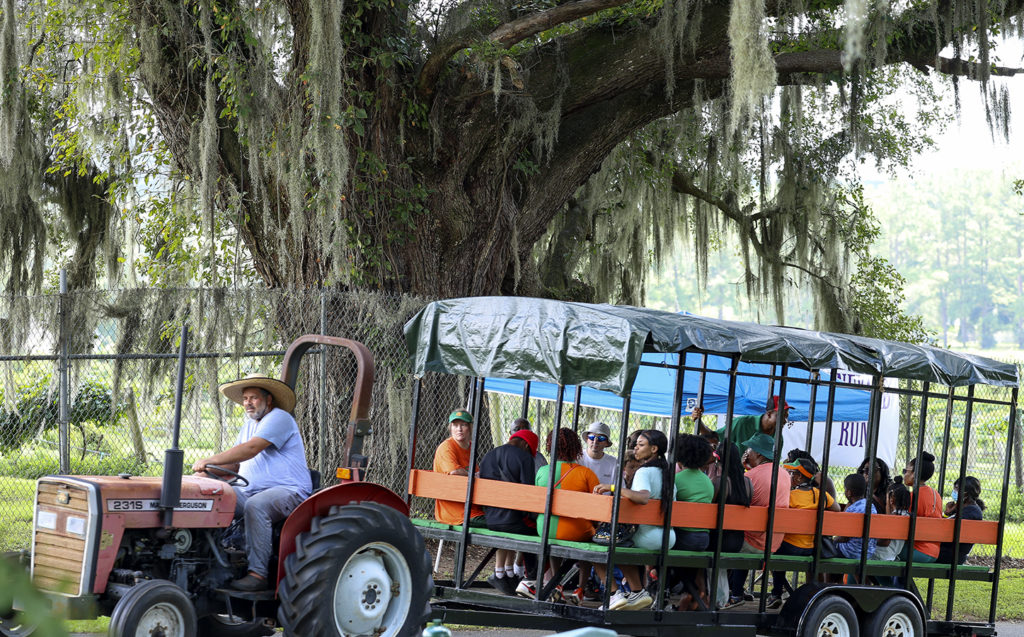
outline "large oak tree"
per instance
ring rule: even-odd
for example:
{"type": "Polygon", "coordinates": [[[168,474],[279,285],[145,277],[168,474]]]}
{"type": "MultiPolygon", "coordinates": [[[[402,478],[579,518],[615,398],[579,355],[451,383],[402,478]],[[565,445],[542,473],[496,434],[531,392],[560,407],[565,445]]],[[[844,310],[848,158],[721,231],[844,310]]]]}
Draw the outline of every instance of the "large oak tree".
{"type": "Polygon", "coordinates": [[[683,233],[701,247],[726,227],[741,237],[751,293],[769,293],[792,275],[813,282],[832,316],[850,300],[843,288],[866,232],[855,187],[841,180],[843,162],[867,153],[899,159],[923,141],[916,127],[935,115],[925,97],[917,121],[885,102],[898,88],[933,72],[978,80],[987,87],[993,112],[1006,113],[989,77],[1015,73],[989,59],[991,36],[1021,29],[1020,0],[881,1],[647,0],[458,0],[411,4],[406,0],[4,0],[0,105],[0,241],[7,290],[26,290],[41,280],[44,234],[77,250],[73,282],[90,285],[102,253],[113,277],[126,256],[135,269],[191,264],[210,284],[251,271],[268,286],[348,285],[440,296],[519,293],[618,301],[640,300],[646,258],[683,233]],[[591,264],[592,279],[579,277],[584,262],[591,264]],[[142,245],[128,251],[118,241],[142,245]]]}

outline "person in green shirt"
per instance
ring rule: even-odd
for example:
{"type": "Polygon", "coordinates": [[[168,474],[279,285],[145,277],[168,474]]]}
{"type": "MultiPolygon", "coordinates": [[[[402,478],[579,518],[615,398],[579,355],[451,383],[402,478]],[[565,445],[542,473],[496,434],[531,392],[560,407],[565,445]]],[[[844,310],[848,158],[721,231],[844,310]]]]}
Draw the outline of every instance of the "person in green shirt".
{"type": "MultiPolygon", "coordinates": [[[[779,396],[775,395],[768,405],[765,412],[759,415],[745,415],[734,417],[732,422],[731,441],[736,442],[748,440],[758,433],[764,433],[770,436],[774,436],[776,428],[779,423],[779,396]]],[[[703,408],[698,406],[692,411],[692,417],[698,426],[698,433],[703,436],[716,437],[720,441],[724,440],[726,435],[726,426],[721,427],[716,431],[709,428],[702,422],[703,408]]],[[[785,403],[781,416],[781,424],[785,425],[788,421],[790,406],[785,403]]]]}
{"type": "MultiPolygon", "coordinates": [[[[714,487],[709,477],[702,470],[711,460],[713,451],[709,442],[703,437],[690,434],[679,434],[675,448],[676,471],[674,479],[676,487],[676,500],[682,502],[712,503],[714,487]]],[[[703,569],[682,568],[673,570],[673,579],[683,582],[684,592],[676,609],[683,610],[698,609],[698,597],[705,603],[705,610],[710,604],[707,591],[706,576],[703,569]]],[[[677,550],[702,551],[707,549],[709,542],[709,531],[705,528],[676,528],[676,541],[673,548],[677,550]]]]}

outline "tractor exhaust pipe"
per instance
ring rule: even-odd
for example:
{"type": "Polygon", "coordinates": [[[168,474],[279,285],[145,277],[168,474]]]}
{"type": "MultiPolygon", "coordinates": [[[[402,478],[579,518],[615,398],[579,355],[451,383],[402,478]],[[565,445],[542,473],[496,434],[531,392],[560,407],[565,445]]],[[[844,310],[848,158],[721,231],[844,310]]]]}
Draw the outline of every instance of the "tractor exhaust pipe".
{"type": "Polygon", "coordinates": [[[165,456],[162,487],[159,506],[163,513],[163,523],[165,527],[172,527],[174,509],[180,504],[181,485],[182,481],[184,461],[184,451],[179,448],[180,427],[188,332],[187,326],[183,325],[181,331],[176,385],[172,440],[171,448],[165,450],[165,456]]]}

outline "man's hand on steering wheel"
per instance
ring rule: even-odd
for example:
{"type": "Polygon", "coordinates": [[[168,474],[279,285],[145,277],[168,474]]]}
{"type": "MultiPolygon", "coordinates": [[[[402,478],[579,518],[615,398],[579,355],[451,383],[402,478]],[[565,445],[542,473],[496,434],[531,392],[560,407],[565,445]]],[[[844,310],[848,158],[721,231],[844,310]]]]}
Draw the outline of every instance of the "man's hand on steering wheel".
{"type": "Polygon", "coordinates": [[[232,470],[216,465],[208,464],[203,467],[202,472],[213,478],[226,481],[231,486],[235,486],[239,483],[243,488],[249,486],[249,481],[238,473],[232,470]],[[225,480],[225,477],[213,472],[219,472],[226,475],[231,480],[225,480]]]}

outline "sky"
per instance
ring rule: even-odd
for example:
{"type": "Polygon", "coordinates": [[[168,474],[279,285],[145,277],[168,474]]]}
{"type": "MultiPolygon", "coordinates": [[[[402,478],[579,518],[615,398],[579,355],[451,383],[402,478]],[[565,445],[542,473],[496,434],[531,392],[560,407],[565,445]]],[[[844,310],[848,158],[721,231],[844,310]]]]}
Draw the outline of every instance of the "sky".
{"type": "MultiPolygon", "coordinates": [[[[936,139],[938,147],[934,152],[924,153],[914,161],[914,169],[919,170],[937,170],[947,167],[980,168],[1000,169],[1011,165],[1024,163],[1024,111],[1013,112],[1013,105],[1024,106],[1024,73],[1008,78],[995,81],[1007,84],[1010,94],[1011,112],[1009,145],[999,134],[994,141],[985,119],[985,110],[978,86],[974,82],[964,81],[960,83],[961,112],[959,121],[948,126],[946,131],[936,139]]],[[[1024,44],[1018,40],[1001,42],[997,50],[1002,66],[1024,67],[1024,44]]]]}

